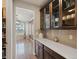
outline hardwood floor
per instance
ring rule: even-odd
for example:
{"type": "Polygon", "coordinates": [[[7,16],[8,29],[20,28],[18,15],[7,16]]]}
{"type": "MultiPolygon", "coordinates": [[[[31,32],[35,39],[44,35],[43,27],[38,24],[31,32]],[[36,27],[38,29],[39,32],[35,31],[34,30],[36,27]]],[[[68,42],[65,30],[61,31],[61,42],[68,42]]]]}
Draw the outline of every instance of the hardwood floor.
{"type": "Polygon", "coordinates": [[[33,48],[32,44],[33,46],[32,41],[31,39],[19,39],[18,41],[17,39],[16,50],[16,59],[37,59],[36,56],[34,56],[32,52],[33,52],[33,48]]]}

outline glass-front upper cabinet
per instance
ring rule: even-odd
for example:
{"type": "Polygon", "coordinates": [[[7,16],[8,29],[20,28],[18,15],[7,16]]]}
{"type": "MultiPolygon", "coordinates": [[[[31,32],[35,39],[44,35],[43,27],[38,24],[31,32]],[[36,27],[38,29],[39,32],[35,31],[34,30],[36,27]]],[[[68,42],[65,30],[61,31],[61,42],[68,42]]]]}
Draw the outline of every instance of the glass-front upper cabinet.
{"type": "Polygon", "coordinates": [[[77,2],[76,0],[52,0],[46,5],[44,5],[46,6],[42,8],[41,15],[42,13],[41,17],[41,26],[39,26],[45,30],[48,29],[76,29],[77,27],[77,4],[76,6],[77,2]],[[43,11],[44,12],[42,12],[42,11],[43,11]],[[43,16],[44,16],[44,17],[43,18],[43,16]]]}
{"type": "Polygon", "coordinates": [[[44,9],[44,28],[46,29],[50,29],[50,14],[49,9],[49,5],[47,5],[44,9]]]}
{"type": "Polygon", "coordinates": [[[51,20],[51,29],[54,28],[59,28],[60,27],[59,14],[59,0],[54,0],[50,3],[52,6],[51,10],[52,8],[51,20]]]}
{"type": "Polygon", "coordinates": [[[76,0],[62,0],[62,27],[65,28],[72,28],[70,29],[76,28],[77,23],[75,22],[77,21],[76,18],[76,0]]]}

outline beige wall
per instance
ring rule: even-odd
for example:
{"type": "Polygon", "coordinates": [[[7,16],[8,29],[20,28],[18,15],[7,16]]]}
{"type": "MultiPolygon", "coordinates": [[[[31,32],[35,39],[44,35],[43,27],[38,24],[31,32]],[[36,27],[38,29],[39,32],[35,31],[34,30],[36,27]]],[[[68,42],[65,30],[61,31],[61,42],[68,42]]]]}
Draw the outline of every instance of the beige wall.
{"type": "Polygon", "coordinates": [[[47,32],[47,37],[51,40],[55,39],[54,38],[54,37],[58,37],[60,43],[70,46],[74,48],[77,48],[77,36],[76,38],[77,35],[76,30],[51,30],[47,32]],[[72,34],[72,39],[70,39],[70,37],[72,34]]]}

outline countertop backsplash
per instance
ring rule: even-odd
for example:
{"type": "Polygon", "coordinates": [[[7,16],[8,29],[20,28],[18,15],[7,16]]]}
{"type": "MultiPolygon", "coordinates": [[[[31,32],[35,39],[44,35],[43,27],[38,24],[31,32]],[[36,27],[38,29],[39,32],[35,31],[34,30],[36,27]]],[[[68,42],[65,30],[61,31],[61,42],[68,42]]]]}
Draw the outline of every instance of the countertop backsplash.
{"type": "Polygon", "coordinates": [[[50,30],[48,31],[47,32],[47,38],[51,40],[54,40],[55,36],[56,37],[60,40],[58,42],[62,44],[67,45],[74,48],[77,48],[77,31],[75,30],[50,30]]]}

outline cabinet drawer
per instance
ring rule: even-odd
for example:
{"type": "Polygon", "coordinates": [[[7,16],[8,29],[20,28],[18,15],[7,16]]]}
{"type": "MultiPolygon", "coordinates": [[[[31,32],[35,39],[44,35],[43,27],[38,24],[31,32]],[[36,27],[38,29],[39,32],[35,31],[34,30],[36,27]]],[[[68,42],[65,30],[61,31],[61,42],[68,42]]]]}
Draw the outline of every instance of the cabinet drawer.
{"type": "Polygon", "coordinates": [[[65,58],[58,54],[54,51],[45,46],[44,45],[44,50],[50,54],[52,56],[56,58],[54,59],[65,59],[65,58]]]}

